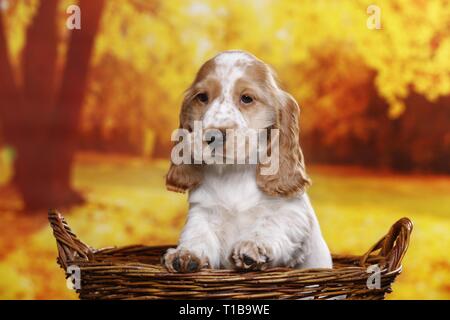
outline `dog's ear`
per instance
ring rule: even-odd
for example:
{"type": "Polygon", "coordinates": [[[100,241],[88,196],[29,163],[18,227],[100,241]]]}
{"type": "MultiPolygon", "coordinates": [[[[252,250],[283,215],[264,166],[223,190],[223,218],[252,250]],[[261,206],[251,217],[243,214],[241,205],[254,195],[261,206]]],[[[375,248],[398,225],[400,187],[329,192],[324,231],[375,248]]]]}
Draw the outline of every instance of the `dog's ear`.
{"type": "Polygon", "coordinates": [[[279,168],[277,172],[271,175],[261,175],[261,165],[258,165],[256,174],[257,180],[257,184],[267,195],[290,197],[304,192],[307,186],[310,185],[310,179],[306,173],[303,155],[299,141],[299,116],[300,110],[298,104],[292,96],[281,90],[278,96],[277,109],[277,121],[275,128],[279,129],[279,154],[274,154],[275,149],[269,150],[271,153],[271,157],[279,157],[279,168]]]}
{"type": "MultiPolygon", "coordinates": [[[[176,164],[171,161],[170,167],[166,176],[166,188],[170,191],[185,193],[186,191],[194,188],[200,184],[203,179],[203,172],[201,169],[201,165],[193,164],[176,164]]],[[[186,90],[181,107],[180,116],[180,125],[179,129],[183,130],[192,131],[189,121],[189,115],[191,114],[190,103],[192,99],[192,86],[186,90]]]]}
{"type": "MultiPolygon", "coordinates": [[[[203,178],[203,173],[201,169],[201,164],[174,163],[172,158],[170,167],[166,176],[166,186],[168,190],[178,192],[184,193],[188,190],[192,189],[200,184],[203,178]]],[[[178,130],[189,130],[182,127],[178,130]]]]}
{"type": "Polygon", "coordinates": [[[200,184],[203,178],[203,174],[198,165],[191,164],[184,164],[176,165],[172,163],[166,176],[166,188],[170,191],[185,193],[187,190],[191,190],[200,184]]]}

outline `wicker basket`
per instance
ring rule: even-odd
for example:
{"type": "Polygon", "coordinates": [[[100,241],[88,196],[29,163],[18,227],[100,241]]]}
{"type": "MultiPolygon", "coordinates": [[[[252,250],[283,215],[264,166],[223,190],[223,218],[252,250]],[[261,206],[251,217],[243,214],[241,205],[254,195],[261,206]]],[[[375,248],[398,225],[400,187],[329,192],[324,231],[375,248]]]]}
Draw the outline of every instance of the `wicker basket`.
{"type": "Polygon", "coordinates": [[[386,235],[361,256],[333,255],[334,269],[314,269],[302,270],[286,268],[274,268],[263,271],[241,272],[230,270],[205,270],[200,272],[179,274],[168,273],[160,263],[160,257],[169,246],[152,247],[137,245],[115,248],[94,249],[80,241],[70,229],[61,214],[56,211],[50,211],[48,217],[57,243],[59,264],[66,272],[66,276],[73,275],[74,269],[78,270],[80,277],[78,293],[81,299],[383,299],[386,293],[391,292],[391,286],[397,276],[402,271],[401,262],[407,250],[413,223],[407,218],[402,218],[394,224],[386,235]],[[368,268],[375,265],[379,268],[368,268]]]}

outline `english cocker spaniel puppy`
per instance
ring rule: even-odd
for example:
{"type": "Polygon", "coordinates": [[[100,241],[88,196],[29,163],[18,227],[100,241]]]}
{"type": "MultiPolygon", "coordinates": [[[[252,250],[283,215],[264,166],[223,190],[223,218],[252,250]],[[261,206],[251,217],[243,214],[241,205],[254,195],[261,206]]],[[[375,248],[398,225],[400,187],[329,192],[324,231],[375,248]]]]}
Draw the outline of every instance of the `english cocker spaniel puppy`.
{"type": "MultiPolygon", "coordinates": [[[[202,145],[208,147],[213,140],[218,145],[227,143],[225,149],[229,148],[229,130],[258,130],[259,135],[266,130],[266,137],[273,138],[266,149],[271,158],[276,157],[277,167],[271,172],[262,172],[270,163],[241,163],[231,162],[206,164],[205,160],[181,163],[173,159],[166,178],[166,185],[169,190],[180,192],[189,191],[189,210],[187,220],[176,248],[169,249],[163,257],[163,263],[170,272],[193,272],[203,268],[231,268],[243,270],[263,270],[269,267],[285,266],[296,268],[332,268],[332,262],[329,250],[322,236],[318,221],[305,190],[310,181],[305,171],[304,159],[299,143],[299,107],[293,97],[281,89],[271,68],[251,54],[240,51],[224,51],[206,62],[199,70],[192,85],[186,92],[180,115],[180,129],[191,135],[195,134],[195,127],[205,130],[212,129],[226,134],[221,138],[201,140],[202,145]]],[[[224,153],[214,150],[216,156],[222,157],[224,153]]],[[[253,148],[245,141],[246,148],[253,148]]]]}

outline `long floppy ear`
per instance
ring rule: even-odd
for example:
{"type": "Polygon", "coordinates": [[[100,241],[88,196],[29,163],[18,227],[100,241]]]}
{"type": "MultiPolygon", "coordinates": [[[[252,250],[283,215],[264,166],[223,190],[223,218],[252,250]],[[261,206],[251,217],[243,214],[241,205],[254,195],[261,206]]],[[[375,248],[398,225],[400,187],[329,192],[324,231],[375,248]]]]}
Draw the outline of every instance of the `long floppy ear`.
{"type": "Polygon", "coordinates": [[[275,126],[279,131],[279,155],[275,154],[271,149],[271,158],[279,156],[279,169],[274,175],[261,175],[261,165],[258,165],[256,175],[257,184],[267,195],[276,196],[290,197],[304,192],[306,188],[311,183],[309,178],[306,173],[303,154],[299,142],[299,106],[293,97],[289,94],[280,90],[281,92],[277,108],[277,122],[275,126]]]}
{"type": "MultiPolygon", "coordinates": [[[[173,191],[183,193],[196,187],[202,182],[203,178],[203,172],[201,169],[201,165],[193,164],[175,164],[171,161],[170,167],[166,176],[166,187],[169,191],[173,191]]],[[[191,94],[191,87],[186,92],[185,97],[182,104],[180,115],[180,129],[186,129],[192,131],[188,123],[187,117],[189,106],[189,102],[191,94]]]]}
{"type": "Polygon", "coordinates": [[[186,191],[194,188],[200,184],[203,178],[202,172],[198,166],[198,165],[191,164],[193,165],[185,164],[176,165],[172,163],[166,176],[166,188],[170,191],[185,193],[186,191]]]}

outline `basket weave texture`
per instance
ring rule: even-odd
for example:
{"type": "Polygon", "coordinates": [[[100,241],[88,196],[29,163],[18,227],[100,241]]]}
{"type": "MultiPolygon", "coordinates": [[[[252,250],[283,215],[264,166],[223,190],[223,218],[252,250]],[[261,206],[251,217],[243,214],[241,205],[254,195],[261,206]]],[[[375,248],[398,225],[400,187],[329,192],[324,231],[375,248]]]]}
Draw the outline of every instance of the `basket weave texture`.
{"type": "Polygon", "coordinates": [[[69,227],[64,218],[58,211],[50,210],[48,217],[57,244],[58,254],[57,262],[74,281],[74,269],[79,271],[79,286],[76,290],[81,299],[384,299],[386,294],[391,292],[391,285],[402,270],[401,262],[407,250],[413,223],[407,218],[402,218],[393,225],[388,232],[364,254],[360,256],[342,255],[333,255],[333,269],[311,269],[273,268],[262,271],[241,272],[233,270],[215,270],[209,269],[194,273],[170,273],[160,264],[160,258],[167,249],[175,246],[153,246],[135,245],[117,248],[94,249],[79,240],[69,227]]]}

